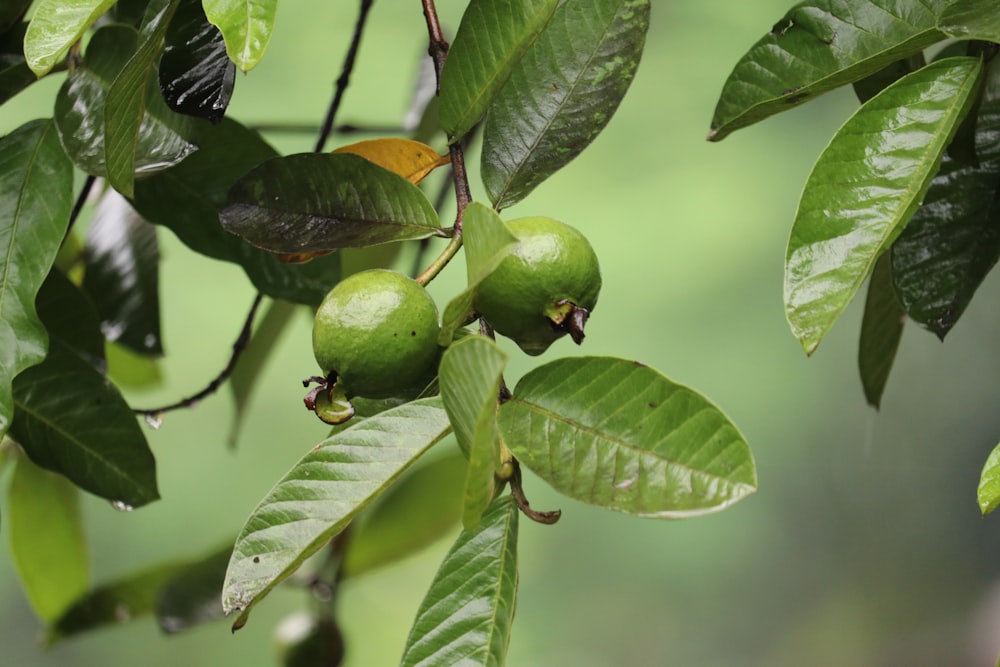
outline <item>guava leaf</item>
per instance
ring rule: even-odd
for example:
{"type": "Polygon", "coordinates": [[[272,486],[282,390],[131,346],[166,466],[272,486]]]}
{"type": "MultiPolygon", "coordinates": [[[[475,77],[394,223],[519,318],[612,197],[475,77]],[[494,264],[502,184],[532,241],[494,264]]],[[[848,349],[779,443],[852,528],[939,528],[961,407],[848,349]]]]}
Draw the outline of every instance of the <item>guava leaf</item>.
{"type": "MultiPolygon", "coordinates": [[[[107,92],[104,109],[106,177],[112,186],[126,196],[133,196],[136,171],[149,168],[145,154],[140,156],[139,152],[143,142],[141,128],[147,116],[146,107],[147,91],[153,91],[150,96],[165,107],[156,82],[156,66],[163,47],[163,38],[180,0],[151,0],[139,37],[138,48],[116,77],[107,92]]],[[[197,148],[179,136],[174,136],[171,143],[181,159],[197,148]]]]}
{"type": "Polygon", "coordinates": [[[90,580],[89,555],[84,533],[77,489],[63,477],[40,469],[24,457],[18,457],[8,491],[6,527],[13,563],[27,598],[38,617],[45,622],[53,622],[80,595],[88,589],[90,580]]]}
{"type": "Polygon", "coordinates": [[[164,36],[165,45],[159,64],[159,85],[165,101],[173,111],[217,122],[224,116],[234,89],[236,67],[227,54],[224,40],[218,28],[207,20],[201,0],[182,0],[164,36]]]}
{"type": "Polygon", "coordinates": [[[398,478],[402,472],[449,432],[448,420],[439,396],[411,402],[378,414],[342,431],[319,443],[282,478],[254,510],[238,536],[228,567],[222,597],[225,613],[240,612],[233,625],[234,630],[244,625],[253,606],[283,580],[289,576],[309,557],[347,526],[350,521],[398,478]]]}
{"type": "Polygon", "coordinates": [[[347,153],[357,155],[401,176],[415,185],[420,183],[433,169],[450,163],[449,155],[441,156],[433,148],[419,141],[400,138],[382,138],[358,142],[337,148],[332,153],[347,153]]]}
{"type": "Polygon", "coordinates": [[[39,291],[37,301],[38,313],[49,334],[49,351],[43,362],[20,373],[13,382],[15,413],[10,433],[36,465],[64,475],[81,488],[112,501],[123,509],[140,506],[157,498],[154,458],[134,415],[114,386],[109,383],[98,369],[103,363],[99,321],[86,295],[65,277],[54,271],[39,291]]]}
{"type": "Polygon", "coordinates": [[[757,490],[756,468],[746,441],[721,411],[701,395],[664,377],[658,371],[633,361],[603,357],[563,358],[534,369],[519,381],[511,399],[500,406],[499,424],[503,440],[520,462],[565,495],[590,504],[638,516],[657,518],[684,518],[721,510],[757,490]]]}
{"type": "Polygon", "coordinates": [[[150,355],[162,355],[159,294],[159,247],[155,227],[141,218],[124,198],[114,190],[108,190],[100,202],[88,228],[84,256],[85,269],[83,287],[94,301],[100,315],[104,336],[138,353],[150,355]]]}
{"type": "Polygon", "coordinates": [[[404,178],[356,155],[306,153],[267,160],[238,180],[229,193],[228,203],[219,214],[224,228],[260,248],[278,253],[305,253],[351,247],[361,247],[444,234],[432,205],[418,188],[404,178]]]}
{"type": "Polygon", "coordinates": [[[254,247],[222,229],[218,221],[218,210],[224,206],[228,191],[240,176],[267,159],[277,156],[277,152],[256,133],[229,119],[225,119],[217,125],[192,119],[191,139],[200,149],[172,168],[151,175],[136,182],[133,205],[146,220],[168,228],[187,246],[204,255],[240,265],[258,290],[274,298],[312,305],[317,305],[340,276],[340,260],[336,255],[319,258],[305,264],[282,264],[273,254],[254,247]]]}
{"type": "Polygon", "coordinates": [[[158,565],[102,585],[88,592],[79,598],[57,619],[46,630],[45,643],[51,645],[63,639],[105,626],[125,624],[153,613],[158,596],[163,586],[178,569],[187,565],[186,563],[171,563],[158,565]]]}
{"type": "Polygon", "coordinates": [[[201,624],[223,618],[220,594],[231,550],[230,544],[202,558],[192,561],[177,568],[159,588],[155,605],[155,611],[159,627],[166,633],[171,634],[181,632],[201,624]]]}
{"type": "Polygon", "coordinates": [[[984,517],[994,511],[1000,503],[1000,444],[990,454],[983,467],[977,492],[978,503],[984,517]]]}
{"type": "Polygon", "coordinates": [[[839,317],[870,272],[878,256],[897,237],[919,205],[943,156],[944,150],[965,113],[982,67],[978,59],[961,57],[936,61],[894,83],[860,107],[842,126],[814,165],[799,203],[786,254],[784,297],[789,327],[808,355],[812,353],[839,317]]]}
{"type": "Polygon", "coordinates": [[[946,153],[920,207],[892,246],[893,280],[903,306],[910,317],[942,339],[955,325],[1000,254],[1000,142],[1000,68],[993,64],[988,71],[988,76],[975,124],[975,151],[979,159],[979,166],[966,165],[946,153]]]}
{"type": "Polygon", "coordinates": [[[466,289],[450,301],[443,312],[439,344],[445,346],[450,344],[457,329],[465,324],[474,315],[474,302],[477,286],[497,267],[517,241],[516,237],[510,232],[497,213],[485,205],[478,202],[474,202],[465,209],[463,220],[463,236],[466,260],[468,285],[466,289]]]}
{"type": "Polygon", "coordinates": [[[709,140],[719,141],[733,131],[810,100],[821,94],[865,77],[896,61],[916,53],[945,37],[936,27],[938,15],[948,0],[919,0],[903,3],[892,0],[858,0],[848,3],[837,0],[809,0],[796,5],[738,61],[723,87],[711,124],[709,140]]]}
{"type": "Polygon", "coordinates": [[[941,13],[939,21],[939,29],[949,37],[959,39],[972,39],[996,42],[1000,42],[1000,13],[998,13],[996,3],[991,0],[954,0],[941,13]]]}
{"type": "MultiPolygon", "coordinates": [[[[0,5],[0,33],[4,33],[21,21],[33,0],[7,0],[0,5]]],[[[23,45],[21,51],[23,52],[23,45]]]]}
{"type": "Polygon", "coordinates": [[[37,80],[34,74],[27,65],[23,55],[23,40],[27,24],[23,23],[18,27],[0,34],[0,105],[5,103],[37,80]]]}
{"type": "MultiPolygon", "coordinates": [[[[429,462],[415,465],[377,499],[374,504],[353,523],[343,558],[342,573],[343,577],[356,577],[415,553],[439,539],[458,523],[462,515],[464,487],[468,464],[461,452],[454,446],[448,453],[429,462]]],[[[440,447],[449,448],[447,442],[440,447]]]]}
{"type": "Polygon", "coordinates": [[[571,161],[590,144],[609,122],[631,84],[642,54],[649,22],[650,0],[600,0],[586,3],[563,2],[554,13],[545,28],[513,69],[509,79],[489,108],[483,140],[482,178],[490,199],[498,209],[508,207],[523,199],[541,183],[571,161]]]}
{"type": "Polygon", "coordinates": [[[502,666],[505,662],[516,603],[518,578],[517,561],[518,510],[509,495],[495,500],[484,514],[478,529],[462,532],[443,561],[420,607],[406,642],[401,667],[421,665],[463,665],[502,666]]]}
{"type": "MultiPolygon", "coordinates": [[[[69,76],[58,93],[55,104],[55,119],[64,148],[78,168],[91,175],[108,176],[106,157],[106,112],[116,132],[124,131],[125,123],[130,122],[133,100],[119,97],[109,108],[106,102],[110,89],[134,54],[138,38],[136,31],[128,26],[117,24],[103,27],[95,32],[88,45],[84,60],[69,76]]],[[[194,150],[196,146],[183,138],[190,129],[185,117],[175,114],[167,108],[154,81],[145,86],[144,112],[136,140],[134,171],[145,174],[164,169],[182,160],[194,150]]],[[[118,134],[112,151],[124,150],[126,140],[131,144],[132,139],[118,134]]],[[[122,160],[129,156],[116,151],[115,160],[122,160]]],[[[125,94],[125,78],[116,96],[125,94]]]]}
{"type": "Polygon", "coordinates": [[[878,409],[902,335],[906,314],[896,295],[892,280],[891,262],[888,253],[883,253],[876,262],[870,280],[860,335],[858,363],[863,387],[867,402],[878,409]]]}
{"type": "Polygon", "coordinates": [[[39,121],[27,123],[0,139],[0,438],[8,430],[14,408],[10,384],[23,369],[42,361],[46,353],[47,335],[35,312],[35,297],[54,261],[66,230],[72,205],[72,166],[62,149],[52,121],[39,121]]]}
{"type": "Polygon", "coordinates": [[[234,399],[234,410],[228,440],[231,448],[235,448],[246,416],[252,393],[263,370],[272,352],[276,349],[278,341],[291,322],[291,318],[297,309],[297,305],[286,301],[276,300],[269,304],[253,333],[249,343],[239,358],[228,383],[234,399]]]}
{"type": "Polygon", "coordinates": [[[115,0],[39,0],[35,5],[33,14],[24,39],[24,52],[29,67],[39,77],[44,76],[54,67],[57,61],[69,48],[73,43],[77,42],[105,11],[115,4],[115,0]]]}
{"type": "Polygon", "coordinates": [[[204,10],[209,21],[218,27],[223,35],[229,57],[243,72],[247,72],[258,64],[272,35],[277,7],[277,0],[203,0],[204,10]]]}
{"type": "Polygon", "coordinates": [[[474,530],[484,512],[494,497],[495,487],[495,475],[501,465],[499,435],[497,424],[497,404],[502,375],[508,356],[499,349],[494,342],[482,336],[468,336],[448,347],[441,359],[439,373],[441,396],[460,447],[468,454],[469,464],[465,486],[463,524],[467,530],[474,530]]]}
{"type": "Polygon", "coordinates": [[[544,28],[559,4],[558,0],[474,0],[468,4],[442,70],[438,111],[441,125],[453,143],[461,139],[481,118],[521,57],[544,28]]]}

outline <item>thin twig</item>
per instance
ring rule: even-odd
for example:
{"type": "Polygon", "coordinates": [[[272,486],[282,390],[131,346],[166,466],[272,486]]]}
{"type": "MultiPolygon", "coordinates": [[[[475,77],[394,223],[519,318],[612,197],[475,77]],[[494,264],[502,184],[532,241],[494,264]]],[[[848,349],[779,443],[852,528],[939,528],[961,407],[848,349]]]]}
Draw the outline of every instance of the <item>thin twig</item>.
{"type": "Polygon", "coordinates": [[[336,82],[335,92],[322,126],[316,143],[315,152],[323,151],[325,144],[334,125],[334,120],[339,108],[344,94],[348,86],[368,14],[375,0],[361,0],[359,14],[355,27],[351,43],[342,66],[341,73],[336,82]]]}
{"type": "Polygon", "coordinates": [[[172,404],[157,408],[147,409],[133,409],[133,413],[145,416],[156,417],[173,410],[191,407],[195,405],[203,399],[216,392],[232,373],[241,354],[248,345],[257,311],[263,299],[263,295],[258,293],[255,298],[239,335],[232,347],[233,351],[228,362],[224,368],[204,389],[189,397],[172,404]]]}
{"type": "Polygon", "coordinates": [[[96,177],[90,174],[85,180],[71,211],[67,226],[63,239],[67,239],[71,231],[90,195],[92,189],[96,181],[96,177]]]}
{"type": "Polygon", "coordinates": [[[539,511],[532,509],[523,491],[520,464],[516,458],[512,458],[511,461],[513,468],[513,472],[509,480],[511,490],[511,494],[521,512],[534,521],[544,524],[550,525],[555,523],[561,518],[561,510],[547,511],[539,511]]]}

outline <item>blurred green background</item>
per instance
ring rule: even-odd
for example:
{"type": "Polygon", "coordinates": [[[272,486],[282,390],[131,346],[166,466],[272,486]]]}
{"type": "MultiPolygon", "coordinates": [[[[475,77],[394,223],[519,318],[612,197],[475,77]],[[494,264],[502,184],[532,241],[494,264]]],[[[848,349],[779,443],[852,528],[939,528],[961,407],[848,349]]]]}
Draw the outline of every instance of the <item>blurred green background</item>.
{"type": "MultiPolygon", "coordinates": [[[[735,60],[787,10],[788,0],[753,2],[656,3],[644,60],[629,95],[606,131],[583,155],[504,216],[547,214],[577,225],[590,237],[602,261],[605,286],[582,349],[561,341],[543,359],[582,353],[636,358],[705,393],[739,425],[751,444],[759,468],[760,492],[720,514],[677,523],[641,520],[587,507],[559,496],[530,475],[525,486],[535,508],[564,510],[563,520],[552,527],[521,521],[520,594],[508,664],[520,667],[582,667],[616,665],[993,665],[1000,647],[1000,518],[980,519],[974,496],[981,464],[1000,435],[997,276],[991,277],[945,344],[910,325],[879,413],[865,406],[855,366],[861,303],[855,303],[812,359],[807,359],[786,328],[781,302],[782,260],[797,198],[813,161],[856,104],[846,90],[739,132],[717,146],[705,140],[716,97],[735,60]]],[[[301,407],[301,379],[314,372],[306,316],[285,335],[256,394],[238,451],[225,448],[233,407],[225,391],[189,411],[173,413],[149,437],[158,460],[162,502],[128,514],[90,496],[84,502],[96,581],[106,581],[159,561],[199,556],[232,539],[255,504],[293,463],[324,436],[326,428],[301,407]]],[[[7,665],[142,665],[147,666],[271,665],[272,629],[282,617],[305,604],[304,592],[279,590],[258,606],[245,629],[233,636],[223,621],[168,639],[150,619],[89,634],[44,651],[37,644],[42,628],[26,604],[5,551],[0,556],[0,663],[7,665]]],[[[196,256],[163,229],[164,383],[155,390],[127,392],[134,406],[146,407],[192,394],[222,368],[254,292],[238,268],[196,256]]],[[[354,23],[356,2],[281,4],[276,32],[262,65],[238,80],[230,115],[247,124],[279,122],[319,124],[354,23]]],[[[345,584],[339,608],[351,667],[396,665],[414,613],[451,539],[412,559],[345,584]]],[[[340,121],[370,124],[397,124],[408,106],[414,72],[427,38],[418,1],[376,1],[340,121]]],[[[52,76],[2,109],[0,133],[30,118],[49,115],[59,79],[52,76]]],[[[465,270],[456,265],[431,286],[440,307],[462,287],[465,270]]],[[[313,136],[269,135],[284,152],[310,150],[313,136]]],[[[510,345],[510,384],[535,364],[510,345]]],[[[441,17],[454,31],[464,3],[440,0],[441,17]]]]}

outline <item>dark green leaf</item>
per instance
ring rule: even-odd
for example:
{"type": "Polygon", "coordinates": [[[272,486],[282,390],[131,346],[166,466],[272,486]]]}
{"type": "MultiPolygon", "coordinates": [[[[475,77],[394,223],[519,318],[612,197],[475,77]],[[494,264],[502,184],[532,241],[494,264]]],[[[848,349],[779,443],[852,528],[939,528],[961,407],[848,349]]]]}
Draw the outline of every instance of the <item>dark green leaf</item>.
{"type": "Polygon", "coordinates": [[[503,371],[508,357],[490,339],[480,336],[468,336],[448,347],[441,360],[439,371],[441,396],[460,447],[468,454],[469,464],[464,497],[463,526],[473,531],[495,495],[495,475],[501,467],[499,433],[496,421],[497,405],[503,371]]]}
{"type": "Polygon", "coordinates": [[[235,65],[228,57],[221,31],[207,20],[201,0],[182,0],[165,36],[165,48],[159,64],[159,81],[166,103],[176,112],[194,116],[217,122],[222,119],[231,98],[235,82],[235,65]]]}
{"type": "Polygon", "coordinates": [[[187,564],[166,564],[157,566],[96,588],[76,600],[48,629],[45,639],[47,644],[52,644],[59,640],[109,625],[125,624],[152,613],[161,588],[178,569],[187,564]]]}
{"type": "Polygon", "coordinates": [[[490,198],[498,209],[508,207],[523,199],[543,181],[570,162],[591,143],[607,124],[630,86],[641,57],[649,24],[649,0],[593,0],[589,2],[565,2],[560,5],[545,28],[514,68],[509,79],[490,108],[486,123],[482,156],[482,177],[490,198]]]}
{"type": "Polygon", "coordinates": [[[516,603],[518,578],[517,561],[518,509],[508,496],[495,500],[483,516],[479,529],[472,531],[463,531],[443,561],[420,608],[408,637],[400,665],[406,667],[420,665],[476,665],[501,667],[505,662],[516,603]]]}
{"type": "MultiPolygon", "coordinates": [[[[139,153],[145,148],[141,129],[147,117],[146,100],[147,96],[163,104],[159,91],[155,67],[161,53],[164,35],[180,0],[152,0],[139,35],[138,48],[116,77],[107,92],[104,109],[105,153],[107,179],[114,188],[128,197],[133,196],[135,173],[147,167],[145,156],[139,153]]],[[[162,137],[177,156],[170,164],[181,159],[197,148],[176,134],[162,137]]]]}
{"type": "Polygon", "coordinates": [[[457,329],[469,321],[474,313],[473,305],[478,284],[496,268],[517,241],[495,211],[480,203],[474,202],[467,207],[463,217],[463,235],[466,260],[468,287],[448,303],[443,315],[439,344],[443,346],[450,345],[457,329]]]}
{"type": "Polygon", "coordinates": [[[56,620],[72,602],[90,587],[89,556],[84,533],[77,489],[63,477],[42,470],[22,456],[16,462],[9,489],[6,528],[11,550],[12,560],[27,598],[40,619],[47,622],[56,620]]]}
{"type": "Polygon", "coordinates": [[[139,353],[150,355],[163,354],[160,325],[159,282],[159,249],[155,227],[141,218],[124,198],[113,190],[108,190],[102,199],[88,229],[85,251],[85,270],[83,286],[97,305],[105,337],[139,353]]]}
{"type": "Polygon", "coordinates": [[[408,403],[367,419],[319,443],[282,478],[252,513],[237,539],[229,565],[222,596],[225,613],[241,612],[234,623],[234,630],[244,625],[253,606],[340,531],[430,447],[449,433],[448,419],[438,397],[408,403]]]}
{"type": "Polygon", "coordinates": [[[271,159],[258,166],[239,180],[230,191],[227,206],[219,213],[223,227],[258,247],[277,253],[306,253],[350,247],[360,247],[443,234],[434,208],[418,187],[401,177],[356,155],[307,153],[271,159]]]}
{"type": "Polygon", "coordinates": [[[883,254],[876,263],[871,276],[862,324],[859,347],[859,369],[866,399],[870,405],[879,408],[881,400],[902,335],[906,314],[896,295],[892,282],[891,264],[888,252],[883,254]]]}
{"type": "Polygon", "coordinates": [[[223,613],[220,596],[223,582],[232,547],[228,543],[224,548],[216,551],[203,558],[178,568],[160,588],[155,605],[156,616],[160,627],[166,633],[177,633],[201,624],[223,618],[223,613]]]}
{"type": "Polygon", "coordinates": [[[894,82],[912,72],[916,71],[926,65],[926,60],[922,52],[895,62],[868,76],[853,83],[853,87],[857,98],[862,103],[866,102],[894,82]]]}
{"type": "Polygon", "coordinates": [[[857,0],[850,2],[835,0],[810,0],[796,5],[779,22],[740,59],[724,85],[713,117],[709,139],[719,141],[733,131],[805,102],[819,95],[872,74],[893,62],[914,54],[945,37],[936,28],[937,17],[947,0],[917,0],[913,2],[894,0],[857,0]]]}
{"type": "Polygon", "coordinates": [[[141,23],[150,0],[117,0],[116,4],[108,11],[108,16],[113,22],[126,24],[138,28],[141,23]]]}
{"type": "Polygon", "coordinates": [[[499,423],[503,440],[519,460],[559,491],[580,501],[634,515],[658,518],[683,518],[723,509],[756,490],[755,464],[746,441],[720,410],[695,391],[672,382],[657,371],[635,362],[610,357],[563,358],[535,369],[520,380],[511,399],[500,408],[499,423]]]}
{"type": "Polygon", "coordinates": [[[281,300],[270,303],[254,332],[247,347],[240,356],[229,382],[234,399],[234,407],[233,418],[229,436],[229,446],[235,448],[253,390],[261,373],[297,308],[295,304],[281,300]]]}
{"type": "MultiPolygon", "coordinates": [[[[376,500],[374,504],[352,524],[350,537],[344,555],[342,570],[345,577],[358,576],[415,553],[445,535],[461,519],[463,503],[463,490],[469,464],[456,446],[445,455],[425,464],[419,463],[411,468],[394,484],[376,500]]],[[[440,446],[449,448],[449,442],[440,446]]]]}
{"type": "Polygon", "coordinates": [[[442,73],[438,111],[442,127],[452,142],[458,141],[478,122],[510,75],[511,71],[546,25],[559,4],[558,0],[473,0],[467,7],[449,53],[442,73]]]}
{"type": "Polygon", "coordinates": [[[47,329],[51,341],[59,341],[101,373],[106,370],[105,353],[105,340],[100,328],[100,319],[95,306],[88,296],[61,271],[53,270],[48,275],[39,291],[36,302],[39,317],[47,329]]]}
{"type": "MultiPolygon", "coordinates": [[[[31,4],[33,0],[5,0],[0,6],[0,33],[5,33],[12,27],[22,20],[28,8],[31,4]]],[[[21,32],[22,39],[24,33],[21,32]]]]}
{"type": "Polygon", "coordinates": [[[894,283],[907,315],[943,339],[959,319],[981,283],[1000,256],[1000,67],[993,65],[989,70],[977,120],[975,150],[979,158],[979,166],[963,165],[946,153],[921,205],[891,248],[894,283]]]}
{"type": "Polygon", "coordinates": [[[71,45],[79,40],[87,29],[94,24],[97,19],[114,4],[116,0],[40,0],[35,5],[33,15],[24,40],[24,51],[29,67],[39,77],[48,73],[71,45]]]}
{"type": "Polygon", "coordinates": [[[72,203],[72,167],[61,147],[53,124],[49,121],[32,121],[0,139],[0,437],[8,430],[13,412],[12,381],[23,369],[42,361],[46,352],[47,338],[45,330],[35,313],[35,297],[54,261],[67,226],[72,203]]]}
{"type": "Polygon", "coordinates": [[[0,34],[0,104],[3,104],[36,81],[35,75],[29,68],[23,55],[23,40],[27,24],[22,24],[11,31],[0,34]]]}
{"type": "Polygon", "coordinates": [[[977,495],[979,506],[984,516],[994,511],[1000,503],[1000,444],[990,454],[982,470],[977,495]]]}
{"type": "Polygon", "coordinates": [[[994,0],[955,0],[941,13],[939,28],[949,37],[960,39],[971,39],[1000,42],[1000,13],[994,0]]]}
{"type": "Polygon", "coordinates": [[[340,258],[335,255],[318,258],[304,264],[283,264],[271,253],[260,250],[223,230],[219,223],[218,210],[224,205],[228,191],[240,176],[277,153],[258,134],[229,119],[224,119],[219,125],[194,120],[189,138],[200,148],[178,165],[137,181],[133,205],[146,220],[170,228],[188,247],[202,254],[241,265],[256,288],[271,297],[316,306],[340,277],[340,258]]]}
{"type": "Polygon", "coordinates": [[[970,58],[951,58],[933,63],[901,79],[868,101],[843,125],[817,161],[802,194],[787,250],[784,295],[786,312],[792,331],[808,355],[812,353],[859,289],[880,254],[895,239],[916,210],[935,173],[950,138],[964,114],[981,69],[980,61],[970,58]]]}
{"type": "MultiPolygon", "coordinates": [[[[61,88],[55,102],[55,119],[63,145],[77,167],[90,175],[107,176],[105,136],[106,99],[112,86],[135,52],[138,36],[132,28],[122,25],[109,25],[97,30],[89,42],[83,63],[74,69],[61,88]]],[[[139,127],[134,167],[136,172],[147,174],[166,168],[182,160],[196,148],[183,137],[190,131],[184,117],[170,111],[164,103],[154,79],[145,86],[145,114],[139,127]]],[[[124,122],[129,105],[119,99],[109,113],[118,122],[124,122]]]]}
{"type": "Polygon", "coordinates": [[[204,0],[204,9],[209,21],[218,26],[224,37],[229,56],[242,71],[247,72],[259,62],[270,39],[273,30],[278,0],[204,0]]]}

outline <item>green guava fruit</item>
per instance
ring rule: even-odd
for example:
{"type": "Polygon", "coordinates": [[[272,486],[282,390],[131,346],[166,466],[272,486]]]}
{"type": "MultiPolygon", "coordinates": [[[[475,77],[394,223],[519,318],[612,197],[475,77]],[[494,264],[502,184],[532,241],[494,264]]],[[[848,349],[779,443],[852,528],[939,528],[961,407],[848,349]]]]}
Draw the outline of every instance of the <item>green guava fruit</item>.
{"type": "Polygon", "coordinates": [[[519,241],[491,274],[479,284],[474,302],[475,310],[499,333],[515,341],[524,352],[530,355],[540,355],[557,339],[568,333],[578,345],[583,340],[585,323],[596,304],[601,286],[601,275],[596,254],[584,235],[569,225],[547,217],[527,217],[509,221],[506,226],[519,241]]]}
{"type": "Polygon", "coordinates": [[[438,312],[434,301],[420,284],[398,272],[375,269],[354,274],[338,283],[322,301],[315,316],[313,332],[313,350],[317,362],[324,372],[328,387],[335,390],[331,397],[387,398],[419,392],[433,374],[441,351],[437,343],[439,329],[438,312]]]}

